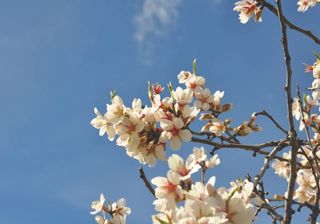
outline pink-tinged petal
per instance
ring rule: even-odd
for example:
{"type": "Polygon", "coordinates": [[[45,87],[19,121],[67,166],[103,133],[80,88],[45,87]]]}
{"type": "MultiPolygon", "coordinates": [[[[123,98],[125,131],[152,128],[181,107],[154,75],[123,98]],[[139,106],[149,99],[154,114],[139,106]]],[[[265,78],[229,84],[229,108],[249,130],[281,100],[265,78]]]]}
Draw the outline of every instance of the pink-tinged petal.
{"type": "Polygon", "coordinates": [[[117,95],[115,96],[114,96],[112,100],[114,104],[118,104],[123,105],[123,101],[121,97],[117,95]]]}
{"type": "Polygon", "coordinates": [[[178,155],[174,154],[170,157],[169,157],[168,161],[168,165],[170,169],[176,172],[180,172],[178,171],[184,168],[184,163],[183,159],[178,155]]]}
{"type": "Polygon", "coordinates": [[[168,180],[169,182],[175,185],[178,185],[180,181],[180,175],[175,172],[174,172],[170,170],[169,170],[167,174],[168,180]]]}
{"type": "Polygon", "coordinates": [[[171,137],[171,136],[168,132],[164,131],[163,131],[160,136],[159,140],[161,143],[165,143],[169,141],[171,137]]]}
{"type": "Polygon", "coordinates": [[[117,206],[123,208],[121,207],[125,207],[126,203],[126,200],[124,198],[120,198],[117,202],[117,204],[116,202],[117,206]]]}
{"type": "Polygon", "coordinates": [[[166,160],[166,153],[165,149],[163,145],[158,145],[160,146],[156,146],[155,153],[155,157],[156,155],[157,159],[162,160],[164,160],[162,161],[166,160]]]}
{"type": "Polygon", "coordinates": [[[180,138],[185,142],[187,142],[191,141],[192,135],[192,134],[189,130],[185,129],[184,129],[180,131],[179,134],[180,138]]]}
{"type": "Polygon", "coordinates": [[[156,177],[152,179],[151,182],[152,184],[157,186],[158,187],[165,185],[166,185],[167,181],[167,178],[163,177],[156,177]]]}
{"type": "Polygon", "coordinates": [[[107,127],[107,131],[108,139],[111,141],[113,141],[115,137],[115,131],[114,127],[110,126],[107,127]]]}
{"type": "Polygon", "coordinates": [[[155,194],[156,198],[164,198],[168,195],[168,191],[167,188],[161,187],[159,187],[155,189],[155,194]]]}
{"type": "Polygon", "coordinates": [[[173,128],[173,125],[172,121],[166,119],[162,119],[160,122],[160,127],[165,130],[169,130],[173,128]]]}
{"type": "Polygon", "coordinates": [[[210,105],[207,103],[203,103],[202,105],[202,109],[205,111],[209,110],[210,109],[210,105]]]}
{"type": "Polygon", "coordinates": [[[100,203],[103,205],[105,202],[105,198],[103,194],[101,192],[100,197],[100,203]]]}
{"type": "Polygon", "coordinates": [[[207,189],[209,195],[212,196],[216,193],[216,191],[214,187],[216,179],[214,175],[213,177],[210,178],[206,185],[206,189],[207,189]]]}
{"type": "Polygon", "coordinates": [[[176,129],[181,129],[184,125],[183,121],[181,120],[183,119],[178,118],[174,118],[173,120],[173,124],[176,129]]]}
{"type": "Polygon", "coordinates": [[[194,102],[194,106],[198,109],[201,109],[202,105],[201,101],[198,100],[194,102]]]}
{"type": "Polygon", "coordinates": [[[102,136],[104,135],[107,130],[107,129],[106,125],[105,125],[101,127],[99,131],[99,135],[102,136]]]}
{"type": "Polygon", "coordinates": [[[177,150],[180,149],[181,145],[181,141],[179,137],[177,136],[173,136],[171,140],[170,145],[173,150],[177,150]]]}
{"type": "Polygon", "coordinates": [[[156,157],[152,154],[148,155],[146,158],[145,157],[146,161],[150,167],[154,167],[155,166],[157,161],[156,157]]]}

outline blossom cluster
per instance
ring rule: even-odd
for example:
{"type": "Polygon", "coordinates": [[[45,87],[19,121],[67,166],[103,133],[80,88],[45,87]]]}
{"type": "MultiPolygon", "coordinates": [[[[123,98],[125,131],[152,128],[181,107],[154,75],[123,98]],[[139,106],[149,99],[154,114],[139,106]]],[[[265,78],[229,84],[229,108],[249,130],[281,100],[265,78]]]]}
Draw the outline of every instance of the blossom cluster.
{"type": "Polygon", "coordinates": [[[256,22],[262,22],[261,16],[262,12],[262,5],[256,1],[254,0],[242,0],[237,2],[236,2],[233,10],[240,13],[239,16],[239,18],[240,22],[244,24],[248,22],[253,15],[256,22]]]}
{"type": "MultiPolygon", "coordinates": [[[[295,96],[292,106],[292,111],[293,115],[300,123],[299,131],[302,131],[313,132],[313,137],[304,145],[299,148],[298,155],[300,167],[299,171],[297,173],[297,177],[296,182],[298,187],[295,191],[294,199],[301,203],[305,203],[314,204],[315,202],[317,191],[317,183],[313,172],[319,172],[320,162],[320,150],[319,146],[320,140],[320,114],[313,111],[319,111],[320,101],[320,58],[316,53],[317,59],[313,65],[307,65],[306,72],[312,72],[314,80],[310,89],[312,91],[311,95],[304,94],[303,100],[295,96]]],[[[277,174],[289,181],[290,175],[290,168],[289,161],[291,157],[291,152],[283,153],[283,158],[288,161],[281,161],[276,159],[272,166],[277,174]]]]}
{"type": "MultiPolygon", "coordinates": [[[[264,4],[264,0],[242,0],[235,3],[235,8],[234,6],[233,10],[240,13],[239,15],[239,19],[241,23],[245,24],[249,21],[252,16],[256,22],[262,22],[261,14],[262,14],[264,4]]],[[[317,3],[320,3],[320,0],[299,0],[297,3],[299,12],[304,12],[308,10],[310,8],[316,6],[317,3]]]]}
{"type": "Polygon", "coordinates": [[[131,213],[131,209],[127,207],[126,208],[126,203],[125,199],[122,198],[118,200],[118,201],[111,204],[110,202],[106,202],[105,196],[102,193],[99,200],[95,201],[92,202],[91,207],[93,211],[89,213],[93,215],[95,215],[95,219],[98,224],[125,224],[126,222],[126,217],[131,213]]]}
{"type": "Polygon", "coordinates": [[[308,8],[316,6],[317,3],[320,3],[320,0],[299,0],[297,4],[298,6],[298,11],[303,12],[307,11],[308,9],[308,8]]]}
{"type": "Polygon", "coordinates": [[[172,150],[180,149],[182,142],[190,142],[192,138],[192,132],[189,126],[199,114],[199,119],[206,122],[202,129],[200,134],[206,134],[212,137],[221,137],[226,131],[230,136],[230,132],[233,132],[233,137],[247,135],[252,132],[260,130],[255,123],[255,115],[251,117],[249,122],[244,122],[239,126],[235,128],[230,126],[231,119],[220,120],[219,115],[230,110],[232,106],[231,104],[222,104],[221,101],[224,95],[224,91],[215,91],[213,94],[209,89],[205,87],[206,79],[202,76],[196,75],[194,61],[194,69],[193,73],[186,71],[181,71],[178,76],[179,83],[184,86],[178,87],[174,90],[171,84],[168,85],[170,96],[162,97],[161,95],[164,89],[160,84],[149,85],[148,94],[151,105],[149,106],[143,104],[141,99],[134,99],[131,107],[125,106],[121,97],[112,92],[111,99],[112,104],[107,104],[106,111],[103,115],[96,107],[94,110],[96,116],[91,122],[92,126],[98,129],[101,136],[106,134],[111,142],[117,136],[117,145],[124,147],[128,156],[133,157],[143,164],[155,165],[157,160],[166,160],[166,148],[169,143],[172,150]]]}
{"type": "Polygon", "coordinates": [[[216,177],[212,176],[205,185],[203,179],[202,182],[194,182],[191,175],[200,170],[203,172],[207,169],[218,165],[220,161],[217,155],[208,160],[204,148],[194,148],[193,153],[189,156],[185,162],[180,156],[174,154],[168,160],[169,170],[166,177],[157,177],[152,179],[152,183],[156,186],[155,193],[156,199],[153,203],[158,214],[152,216],[152,220],[154,224],[237,224],[249,224],[253,222],[255,211],[252,201],[253,184],[247,180],[232,182],[230,188],[215,188],[216,177]]]}

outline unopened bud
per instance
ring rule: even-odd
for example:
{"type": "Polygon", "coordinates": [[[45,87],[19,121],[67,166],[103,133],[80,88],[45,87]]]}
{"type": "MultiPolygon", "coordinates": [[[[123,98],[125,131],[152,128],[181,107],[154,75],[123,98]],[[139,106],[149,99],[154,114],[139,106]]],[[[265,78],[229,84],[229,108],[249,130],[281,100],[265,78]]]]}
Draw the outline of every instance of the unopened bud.
{"type": "Polygon", "coordinates": [[[285,200],[285,197],[282,195],[276,194],[272,197],[276,200],[282,201],[280,200],[285,200]]]}
{"type": "Polygon", "coordinates": [[[221,109],[221,112],[226,112],[232,109],[232,104],[228,103],[229,104],[224,104],[221,109]]]}

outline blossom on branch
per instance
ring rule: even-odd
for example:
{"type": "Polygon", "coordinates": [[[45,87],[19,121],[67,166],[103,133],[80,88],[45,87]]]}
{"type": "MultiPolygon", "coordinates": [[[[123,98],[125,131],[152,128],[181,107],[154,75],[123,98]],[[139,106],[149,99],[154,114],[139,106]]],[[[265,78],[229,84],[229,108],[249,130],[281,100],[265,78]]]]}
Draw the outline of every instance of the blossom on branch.
{"type": "Polygon", "coordinates": [[[299,0],[297,3],[298,7],[299,5],[298,10],[299,12],[303,12],[307,11],[309,7],[313,7],[318,3],[316,2],[320,2],[319,0],[299,0]]]}
{"type": "Polygon", "coordinates": [[[243,0],[236,2],[233,10],[240,13],[239,16],[239,18],[240,22],[244,24],[248,22],[250,18],[254,15],[254,20],[257,22],[262,22],[261,16],[262,12],[262,10],[258,2],[254,0],[243,0]]]}

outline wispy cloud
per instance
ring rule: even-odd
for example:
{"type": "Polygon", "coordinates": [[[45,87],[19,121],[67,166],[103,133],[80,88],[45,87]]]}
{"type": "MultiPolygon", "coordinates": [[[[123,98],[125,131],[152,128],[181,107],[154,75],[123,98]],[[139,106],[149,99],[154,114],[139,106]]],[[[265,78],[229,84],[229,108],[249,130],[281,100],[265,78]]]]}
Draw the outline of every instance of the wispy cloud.
{"type": "Polygon", "coordinates": [[[134,21],[136,28],[135,32],[134,37],[139,44],[140,50],[141,55],[143,63],[148,64],[152,64],[152,57],[155,46],[155,39],[165,36],[169,31],[171,27],[175,22],[178,14],[178,7],[182,0],[144,0],[142,8],[140,12],[134,17],[134,21]]]}
{"type": "Polygon", "coordinates": [[[136,25],[136,29],[135,38],[139,43],[145,42],[148,38],[152,38],[161,36],[165,34],[170,26],[175,20],[178,13],[177,8],[182,0],[144,0],[142,11],[139,14],[135,16],[134,20],[136,25]]]}

